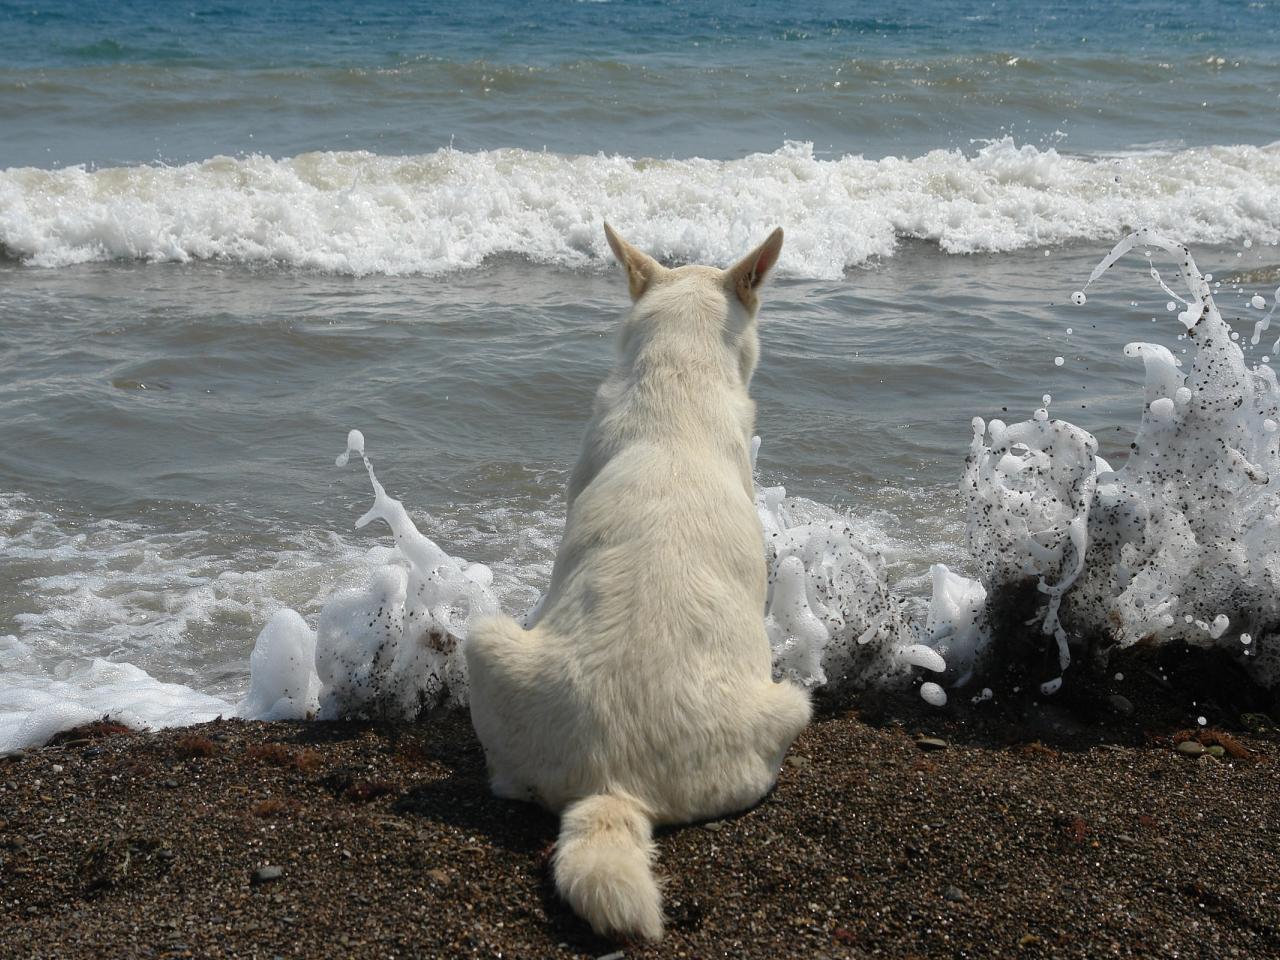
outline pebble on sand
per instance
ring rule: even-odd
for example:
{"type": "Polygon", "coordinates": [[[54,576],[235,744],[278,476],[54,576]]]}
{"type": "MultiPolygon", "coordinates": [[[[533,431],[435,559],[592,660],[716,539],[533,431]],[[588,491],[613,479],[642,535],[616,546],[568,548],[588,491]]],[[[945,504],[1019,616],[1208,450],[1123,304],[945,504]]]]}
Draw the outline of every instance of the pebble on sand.
{"type": "Polygon", "coordinates": [[[283,874],[283,868],[275,865],[264,865],[253,872],[250,882],[256,885],[276,880],[281,878],[283,874]]]}
{"type": "Polygon", "coordinates": [[[1108,702],[1112,711],[1118,715],[1126,717],[1131,716],[1134,711],[1134,707],[1129,699],[1120,694],[1114,694],[1109,698],[1108,702]]]}

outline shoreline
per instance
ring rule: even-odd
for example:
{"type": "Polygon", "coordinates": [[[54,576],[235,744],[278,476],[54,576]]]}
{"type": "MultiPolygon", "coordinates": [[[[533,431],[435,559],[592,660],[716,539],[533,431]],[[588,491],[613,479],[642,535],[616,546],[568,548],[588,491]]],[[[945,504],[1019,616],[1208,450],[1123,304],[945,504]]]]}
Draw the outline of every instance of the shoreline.
{"type": "Polygon", "coordinates": [[[657,873],[664,878],[668,933],[658,945],[618,944],[598,938],[556,898],[546,866],[558,819],[529,805],[496,799],[487,791],[483,756],[464,712],[419,723],[374,724],[224,720],[149,733],[79,731],[0,763],[0,955],[18,957],[316,957],[601,957],[622,950],[626,957],[930,957],[1263,956],[1280,952],[1280,877],[1274,869],[1280,802],[1280,728],[1264,725],[1255,733],[1178,729],[1176,724],[1084,723],[1056,709],[1031,726],[994,713],[959,717],[870,700],[827,704],[787,755],[777,789],[756,808],[724,821],[659,830],[657,873]],[[1191,757],[1176,747],[1187,735],[1226,749],[1191,757]]]}

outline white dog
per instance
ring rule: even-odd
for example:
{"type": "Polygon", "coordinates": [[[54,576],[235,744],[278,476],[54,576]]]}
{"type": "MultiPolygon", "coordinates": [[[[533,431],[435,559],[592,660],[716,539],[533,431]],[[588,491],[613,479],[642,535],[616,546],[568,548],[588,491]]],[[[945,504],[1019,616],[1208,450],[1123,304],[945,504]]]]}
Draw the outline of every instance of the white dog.
{"type": "Polygon", "coordinates": [[[634,306],[621,329],[616,366],[597,392],[594,410],[567,493],[568,515],[548,594],[530,630],[505,617],[476,623],[466,644],[473,724],[486,752],[493,789],[500,796],[537,801],[563,818],[553,866],[560,895],[603,936],[658,938],[662,932],[661,896],[651,869],[653,824],[696,821],[750,808],[772,788],[786,750],[811,717],[807,694],[794,685],[771,681],[771,655],[763,624],[766,578],[761,526],[755,509],[749,455],[755,411],[747,390],[758,356],[756,289],[780,255],[781,228],[731,270],[692,265],[669,270],[619,238],[606,223],[607,241],[627,272],[634,306]]]}

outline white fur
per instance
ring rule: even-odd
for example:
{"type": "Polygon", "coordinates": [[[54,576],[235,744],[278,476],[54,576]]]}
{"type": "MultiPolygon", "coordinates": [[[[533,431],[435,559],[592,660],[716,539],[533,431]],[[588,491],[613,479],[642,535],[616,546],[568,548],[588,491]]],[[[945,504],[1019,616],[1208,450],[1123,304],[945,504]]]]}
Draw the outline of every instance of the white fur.
{"type": "Polygon", "coordinates": [[[713,818],[752,806],[773,787],[785,750],[810,719],[808,695],[791,684],[774,684],[763,621],[766,587],[761,528],[754,505],[749,455],[755,408],[746,390],[758,356],[755,289],[778,257],[781,230],[729,272],[699,265],[667,270],[605,229],[627,272],[635,305],[622,327],[615,368],[599,389],[579,460],[569,483],[567,522],[546,601],[527,632],[507,617],[475,623],[466,645],[473,724],[486,752],[495,793],[535,801],[564,814],[554,869],[559,892],[600,934],[657,939],[662,928],[660,893],[650,870],[652,825],[713,818]]]}

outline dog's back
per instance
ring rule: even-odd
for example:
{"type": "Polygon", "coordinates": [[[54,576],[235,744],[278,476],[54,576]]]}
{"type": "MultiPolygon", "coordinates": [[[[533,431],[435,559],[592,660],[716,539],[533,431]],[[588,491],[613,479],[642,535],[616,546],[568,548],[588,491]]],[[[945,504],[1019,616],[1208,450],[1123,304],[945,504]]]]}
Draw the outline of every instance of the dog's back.
{"type": "Polygon", "coordinates": [[[568,492],[568,516],[549,591],[536,624],[527,632],[503,618],[476,624],[468,643],[473,720],[488,757],[496,792],[535,799],[565,813],[555,869],[560,892],[601,932],[657,937],[661,930],[660,900],[649,868],[651,824],[714,817],[752,805],[772,786],[785,748],[809,719],[808,699],[797,687],[773,684],[762,618],[766,587],[760,527],[754,507],[748,454],[755,410],[746,390],[757,356],[754,291],[780,250],[780,230],[730,272],[695,266],[668,271],[606,230],[614,251],[627,269],[635,306],[622,328],[617,365],[601,387],[568,492]]]}

